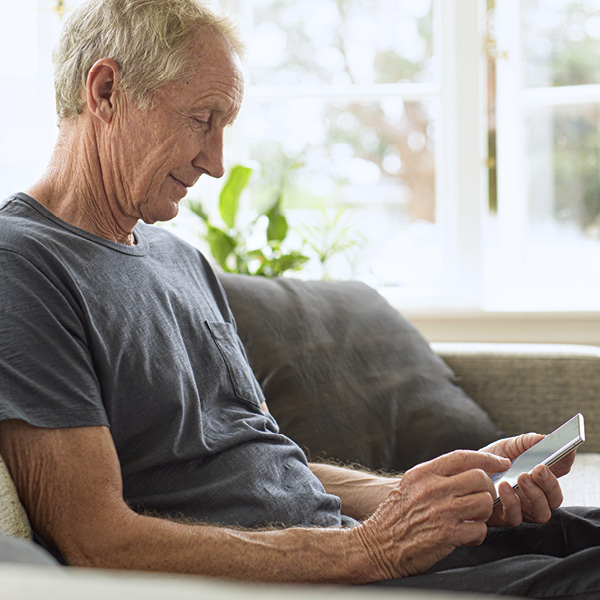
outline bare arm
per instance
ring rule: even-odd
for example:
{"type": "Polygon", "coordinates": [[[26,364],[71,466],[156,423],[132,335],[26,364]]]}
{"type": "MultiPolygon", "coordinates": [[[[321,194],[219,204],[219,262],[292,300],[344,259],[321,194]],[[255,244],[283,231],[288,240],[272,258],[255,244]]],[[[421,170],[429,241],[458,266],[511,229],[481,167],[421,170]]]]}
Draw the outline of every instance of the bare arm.
{"type": "Polygon", "coordinates": [[[381,476],[368,472],[322,463],[309,463],[310,468],[323,485],[328,493],[338,496],[342,502],[342,513],[358,520],[363,520],[372,515],[379,506],[397,486],[399,478],[381,476]]]}
{"type": "Polygon", "coordinates": [[[45,540],[56,545],[71,565],[203,574],[248,580],[283,581],[347,581],[352,574],[347,565],[364,563],[365,557],[360,545],[346,543],[350,530],[322,529],[317,536],[310,528],[266,531],[247,531],[208,526],[183,525],[162,519],[137,515],[123,500],[120,467],[109,429],[102,427],[63,429],[38,429],[18,420],[0,423],[0,450],[7,463],[34,527],[45,540]]]}
{"type": "MultiPolygon", "coordinates": [[[[488,525],[493,526],[518,526],[524,521],[543,523],[550,519],[551,511],[561,505],[563,497],[557,478],[569,472],[575,457],[574,451],[551,468],[539,466],[534,469],[531,475],[524,474],[519,478],[520,488],[516,493],[509,484],[501,484],[499,494],[502,502],[496,506],[488,525]]],[[[400,477],[382,477],[372,473],[327,464],[311,463],[310,467],[323,484],[327,492],[338,496],[342,501],[342,513],[362,521],[371,516],[397,485],[400,477]]],[[[519,436],[499,440],[482,449],[482,451],[514,459],[545,436],[534,433],[529,433],[519,436]]]]}
{"type": "Polygon", "coordinates": [[[408,472],[371,518],[354,529],[293,528],[268,531],[244,531],[205,525],[192,526],[136,514],[123,501],[120,465],[108,428],[39,429],[20,421],[0,422],[0,451],[7,463],[34,526],[43,538],[57,546],[71,565],[191,573],[247,580],[328,583],[364,583],[422,572],[459,545],[480,543],[485,537],[487,520],[491,516],[493,487],[485,472],[505,469],[510,461],[484,453],[460,451],[421,465],[408,472]]]}

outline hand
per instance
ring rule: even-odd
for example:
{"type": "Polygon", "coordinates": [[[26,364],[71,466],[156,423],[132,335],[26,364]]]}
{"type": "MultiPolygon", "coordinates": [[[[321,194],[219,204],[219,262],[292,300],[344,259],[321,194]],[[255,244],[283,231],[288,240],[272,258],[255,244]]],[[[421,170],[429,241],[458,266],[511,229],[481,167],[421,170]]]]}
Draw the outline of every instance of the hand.
{"type": "Polygon", "coordinates": [[[506,470],[510,464],[509,460],[489,453],[460,450],[419,465],[406,472],[395,488],[372,516],[352,532],[358,535],[372,562],[375,578],[386,579],[415,575],[423,572],[459,546],[480,544],[486,537],[488,520],[492,514],[495,489],[487,473],[506,470]]]}
{"type": "MultiPolygon", "coordinates": [[[[545,523],[550,519],[552,510],[559,507],[563,500],[563,494],[557,479],[569,472],[575,459],[576,451],[573,451],[549,468],[539,464],[530,474],[521,474],[518,479],[519,488],[516,492],[509,483],[503,482],[499,487],[498,492],[501,502],[495,506],[492,516],[488,522],[488,526],[518,526],[524,521],[539,523],[545,523]]],[[[516,437],[499,440],[482,449],[483,451],[506,457],[512,460],[546,436],[534,433],[529,433],[516,437]]]]}

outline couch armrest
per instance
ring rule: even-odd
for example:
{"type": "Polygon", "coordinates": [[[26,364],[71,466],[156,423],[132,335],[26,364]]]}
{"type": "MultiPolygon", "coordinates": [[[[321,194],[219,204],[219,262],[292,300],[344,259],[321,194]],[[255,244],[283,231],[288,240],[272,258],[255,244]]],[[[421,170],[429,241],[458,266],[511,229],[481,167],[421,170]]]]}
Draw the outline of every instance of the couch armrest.
{"type": "Polygon", "coordinates": [[[32,539],[32,532],[28,518],[24,508],[20,501],[13,481],[6,465],[0,456],[0,534],[27,539],[32,539]]]}
{"type": "Polygon", "coordinates": [[[586,443],[581,447],[581,452],[600,452],[600,411],[598,405],[600,398],[600,347],[591,346],[540,344],[469,343],[433,343],[432,347],[456,373],[458,383],[492,418],[508,436],[529,431],[548,433],[579,411],[585,417],[586,443]]]}

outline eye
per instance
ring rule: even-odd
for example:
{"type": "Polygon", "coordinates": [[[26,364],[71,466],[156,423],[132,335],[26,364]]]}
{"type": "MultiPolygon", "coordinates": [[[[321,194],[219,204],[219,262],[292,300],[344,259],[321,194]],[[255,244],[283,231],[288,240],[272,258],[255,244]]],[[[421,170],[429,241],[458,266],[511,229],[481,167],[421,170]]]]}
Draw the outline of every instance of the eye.
{"type": "Polygon", "coordinates": [[[194,119],[195,123],[203,127],[211,126],[210,125],[211,121],[211,117],[194,117],[194,119]]]}

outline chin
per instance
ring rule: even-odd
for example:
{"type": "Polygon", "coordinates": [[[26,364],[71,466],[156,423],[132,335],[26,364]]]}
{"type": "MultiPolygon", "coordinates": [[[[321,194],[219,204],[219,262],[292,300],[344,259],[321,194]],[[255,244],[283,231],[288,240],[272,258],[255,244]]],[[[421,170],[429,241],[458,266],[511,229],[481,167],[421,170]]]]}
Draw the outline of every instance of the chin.
{"type": "Polygon", "coordinates": [[[170,221],[178,215],[179,211],[179,200],[170,202],[167,204],[164,203],[155,210],[150,210],[141,215],[141,219],[148,224],[153,224],[157,222],[163,222],[170,221]]]}

